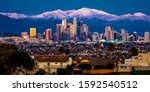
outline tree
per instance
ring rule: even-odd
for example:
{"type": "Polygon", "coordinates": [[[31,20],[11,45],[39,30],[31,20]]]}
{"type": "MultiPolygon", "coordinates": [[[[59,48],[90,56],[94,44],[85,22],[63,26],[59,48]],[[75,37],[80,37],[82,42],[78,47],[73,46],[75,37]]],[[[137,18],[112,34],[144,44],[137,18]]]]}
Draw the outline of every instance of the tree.
{"type": "Polygon", "coordinates": [[[98,55],[99,45],[100,44],[96,44],[95,43],[94,48],[96,48],[96,55],[98,55]]]}
{"type": "Polygon", "coordinates": [[[65,51],[65,54],[68,55],[71,53],[69,49],[65,51]]]}
{"type": "Polygon", "coordinates": [[[4,62],[13,52],[18,50],[16,46],[15,45],[7,44],[1,44],[0,47],[0,62],[4,62]]]}
{"type": "Polygon", "coordinates": [[[5,45],[0,45],[0,74],[11,74],[15,71],[16,67],[20,67],[25,69],[28,70],[32,70],[32,69],[34,65],[34,60],[32,60],[28,53],[24,52],[22,52],[18,51],[17,47],[15,45],[3,44],[5,45]]]}
{"type": "Polygon", "coordinates": [[[106,69],[112,69],[116,66],[114,64],[110,63],[106,66],[106,69]]]}
{"type": "Polygon", "coordinates": [[[138,54],[138,49],[136,47],[132,47],[131,50],[132,56],[137,56],[138,54]]]}
{"type": "Polygon", "coordinates": [[[57,70],[57,75],[69,75],[69,73],[67,69],[64,69],[60,68],[58,69],[57,70]]]}
{"type": "Polygon", "coordinates": [[[79,69],[84,70],[91,70],[92,69],[92,65],[88,64],[79,64],[78,67],[79,69]]]}
{"type": "Polygon", "coordinates": [[[94,70],[105,69],[104,65],[96,65],[95,67],[94,65],[94,70]]]}
{"type": "Polygon", "coordinates": [[[114,44],[110,43],[109,42],[108,47],[109,56],[112,60],[112,54],[115,48],[114,44]]]}
{"type": "Polygon", "coordinates": [[[82,70],[82,74],[89,74],[89,71],[87,71],[92,69],[92,65],[88,64],[80,64],[79,63],[78,68],[82,70]]]}
{"type": "Polygon", "coordinates": [[[0,63],[0,75],[8,74],[5,72],[7,71],[4,64],[1,62],[0,63]]]}
{"type": "Polygon", "coordinates": [[[73,69],[74,64],[70,65],[67,65],[66,68],[68,72],[68,74],[71,74],[73,69]]]}
{"type": "Polygon", "coordinates": [[[63,54],[65,50],[64,49],[63,47],[60,47],[58,51],[62,54],[63,54]]]}
{"type": "Polygon", "coordinates": [[[16,46],[15,45],[7,44],[0,44],[0,73],[1,75],[6,74],[10,74],[11,73],[11,69],[9,63],[7,61],[12,53],[13,53],[18,50],[16,46]]]}
{"type": "Polygon", "coordinates": [[[12,70],[13,69],[16,67],[22,67],[27,70],[32,70],[34,65],[34,60],[32,60],[28,53],[24,52],[17,51],[13,53],[12,53],[8,59],[7,61],[9,64],[12,70]]]}
{"type": "Polygon", "coordinates": [[[47,74],[45,70],[43,69],[38,69],[40,70],[36,71],[35,75],[46,75],[47,74]]]}

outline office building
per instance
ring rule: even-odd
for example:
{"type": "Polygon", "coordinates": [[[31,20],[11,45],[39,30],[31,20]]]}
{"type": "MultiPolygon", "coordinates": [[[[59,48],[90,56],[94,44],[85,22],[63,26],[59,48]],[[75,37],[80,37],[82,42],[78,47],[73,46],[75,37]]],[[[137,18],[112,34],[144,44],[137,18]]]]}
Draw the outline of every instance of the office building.
{"type": "Polygon", "coordinates": [[[106,41],[110,41],[111,40],[113,35],[110,35],[114,32],[111,32],[111,27],[110,26],[106,26],[105,29],[105,39],[106,41]]]}
{"type": "Polygon", "coordinates": [[[99,41],[99,33],[98,32],[94,32],[92,36],[92,41],[99,41]]]}
{"type": "Polygon", "coordinates": [[[48,40],[52,40],[52,30],[51,29],[47,29],[45,32],[45,39],[48,40]]]}
{"type": "Polygon", "coordinates": [[[65,29],[66,29],[67,25],[67,20],[65,19],[63,20],[62,21],[62,28],[65,29]]]}
{"type": "Polygon", "coordinates": [[[129,36],[128,32],[124,29],[121,29],[121,31],[122,41],[128,41],[129,36]]]}
{"type": "Polygon", "coordinates": [[[150,32],[145,32],[144,35],[144,41],[149,41],[150,37],[150,32]]]}
{"type": "Polygon", "coordinates": [[[23,39],[28,39],[28,37],[29,37],[27,32],[23,32],[22,31],[21,36],[23,39]]]}
{"type": "Polygon", "coordinates": [[[30,28],[30,37],[36,38],[36,28],[30,28]]]}

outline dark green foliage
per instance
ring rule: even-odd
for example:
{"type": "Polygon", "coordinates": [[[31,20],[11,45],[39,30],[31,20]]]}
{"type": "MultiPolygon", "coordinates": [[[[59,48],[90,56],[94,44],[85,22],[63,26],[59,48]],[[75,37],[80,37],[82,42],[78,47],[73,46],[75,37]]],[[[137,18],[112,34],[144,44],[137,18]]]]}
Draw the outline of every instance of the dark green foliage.
{"type": "Polygon", "coordinates": [[[133,71],[129,74],[134,75],[150,75],[150,71],[133,71]]]}
{"type": "Polygon", "coordinates": [[[58,70],[57,68],[57,75],[69,75],[69,73],[67,69],[63,69],[59,68],[58,70]]]}
{"type": "Polygon", "coordinates": [[[137,56],[138,54],[138,49],[136,47],[132,47],[131,50],[132,56],[137,56]]]}
{"type": "Polygon", "coordinates": [[[95,48],[99,48],[99,44],[95,44],[94,46],[95,48]]]}
{"type": "Polygon", "coordinates": [[[103,65],[98,65],[94,66],[95,71],[96,70],[101,69],[113,69],[115,67],[114,64],[109,63],[109,64],[105,66],[103,65]]]}
{"type": "Polygon", "coordinates": [[[15,45],[7,44],[0,44],[0,62],[4,62],[14,51],[17,51],[17,47],[15,45]]]}
{"type": "Polygon", "coordinates": [[[36,72],[35,75],[46,75],[47,74],[45,70],[43,69],[38,69],[40,70],[36,72]]]}
{"type": "Polygon", "coordinates": [[[10,64],[11,68],[19,67],[24,66],[22,67],[28,70],[32,70],[32,69],[34,65],[34,60],[32,60],[30,56],[29,57],[28,53],[24,52],[15,51],[17,52],[12,53],[8,59],[7,62],[10,64]]]}
{"type": "Polygon", "coordinates": [[[63,47],[60,47],[58,51],[61,53],[64,53],[65,51],[63,47]]]}
{"type": "Polygon", "coordinates": [[[111,43],[108,44],[109,57],[111,60],[113,58],[112,55],[115,48],[115,45],[111,43]]]}
{"type": "Polygon", "coordinates": [[[113,69],[115,67],[114,64],[109,63],[106,67],[106,69],[113,69]]]}
{"type": "Polygon", "coordinates": [[[66,70],[67,68],[68,74],[71,74],[73,70],[73,67],[76,65],[74,64],[70,65],[67,65],[66,70]]]}
{"type": "Polygon", "coordinates": [[[91,70],[92,69],[92,65],[88,64],[79,64],[78,67],[79,69],[86,70],[91,70]]]}
{"type": "Polygon", "coordinates": [[[65,54],[68,55],[71,53],[69,49],[65,51],[65,54]]]}
{"type": "Polygon", "coordinates": [[[13,74],[11,73],[16,70],[13,70],[17,67],[22,67],[28,70],[31,70],[33,68],[34,64],[34,62],[28,54],[29,53],[18,51],[17,47],[15,45],[5,44],[1,44],[0,47],[0,74],[7,74],[5,75],[9,74],[13,74]]]}
{"type": "Polygon", "coordinates": [[[95,67],[94,65],[94,70],[103,69],[105,69],[104,65],[96,65],[95,67]]]}
{"type": "Polygon", "coordinates": [[[108,51],[114,51],[115,47],[114,44],[110,43],[108,45],[108,51]]]}

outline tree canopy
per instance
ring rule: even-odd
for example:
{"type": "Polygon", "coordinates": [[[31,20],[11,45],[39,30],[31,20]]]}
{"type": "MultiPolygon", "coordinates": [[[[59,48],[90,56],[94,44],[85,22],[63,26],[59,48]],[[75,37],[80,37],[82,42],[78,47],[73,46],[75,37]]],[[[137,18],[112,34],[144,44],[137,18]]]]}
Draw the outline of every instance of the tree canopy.
{"type": "Polygon", "coordinates": [[[136,47],[132,47],[131,50],[132,56],[137,56],[138,54],[138,49],[136,47]]]}
{"type": "Polygon", "coordinates": [[[12,74],[13,71],[15,71],[16,67],[21,67],[25,69],[30,70],[33,68],[34,64],[34,60],[32,60],[28,53],[20,51],[18,49],[15,45],[7,44],[1,44],[0,47],[0,74],[7,74],[5,75],[10,74],[12,74]]]}

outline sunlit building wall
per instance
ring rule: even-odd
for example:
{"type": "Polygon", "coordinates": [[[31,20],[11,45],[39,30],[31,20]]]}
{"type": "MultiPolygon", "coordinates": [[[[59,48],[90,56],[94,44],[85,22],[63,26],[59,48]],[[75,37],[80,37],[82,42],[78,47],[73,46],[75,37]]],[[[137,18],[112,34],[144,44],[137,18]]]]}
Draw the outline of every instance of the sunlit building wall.
{"type": "Polygon", "coordinates": [[[110,33],[110,41],[114,41],[114,35],[115,31],[113,30],[111,30],[110,33]]]}
{"type": "Polygon", "coordinates": [[[147,41],[149,41],[150,37],[150,33],[149,32],[145,32],[144,36],[144,40],[147,41]]]}
{"type": "Polygon", "coordinates": [[[36,28],[30,28],[30,37],[36,37],[36,28]]]}
{"type": "Polygon", "coordinates": [[[71,25],[70,28],[70,40],[75,40],[76,36],[77,32],[76,34],[76,30],[75,25],[71,25]]]}
{"type": "Polygon", "coordinates": [[[22,32],[21,34],[22,38],[27,39],[28,39],[28,33],[26,32],[22,32]]]}
{"type": "Polygon", "coordinates": [[[75,34],[77,34],[77,19],[75,17],[73,21],[74,28],[73,29],[75,34]]]}
{"type": "Polygon", "coordinates": [[[45,32],[45,39],[47,40],[51,40],[52,38],[52,30],[51,29],[47,29],[45,32]]]}
{"type": "Polygon", "coordinates": [[[65,19],[63,20],[62,21],[62,25],[63,29],[66,29],[67,25],[67,20],[65,19]]]}
{"type": "Polygon", "coordinates": [[[106,26],[105,29],[105,35],[106,41],[110,41],[111,28],[110,26],[106,26]]]}

